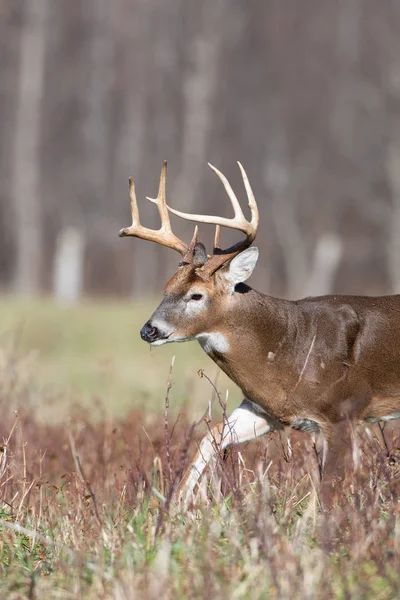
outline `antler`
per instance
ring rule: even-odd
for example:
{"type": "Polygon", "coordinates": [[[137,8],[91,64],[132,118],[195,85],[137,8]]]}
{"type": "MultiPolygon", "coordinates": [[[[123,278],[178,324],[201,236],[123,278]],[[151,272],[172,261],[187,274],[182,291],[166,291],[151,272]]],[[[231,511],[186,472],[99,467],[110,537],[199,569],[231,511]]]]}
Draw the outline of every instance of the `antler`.
{"type": "Polygon", "coordinates": [[[209,165],[222,182],[234,209],[234,218],[229,218],[185,213],[169,207],[166,203],[166,178],[167,162],[164,161],[160,177],[159,189],[157,199],[146,198],[157,205],[161,221],[161,226],[159,230],[153,230],[142,226],[140,222],[134,183],[129,177],[129,185],[132,219],[132,226],[121,229],[119,233],[120,237],[133,236],[155,242],[178,251],[183,257],[183,264],[192,263],[198,238],[198,227],[196,226],[191,243],[187,245],[173,234],[168,211],[186,220],[216,225],[214,248],[214,253],[198,271],[206,278],[210,277],[218,268],[252,244],[256,236],[259,222],[259,215],[255,198],[246,173],[242,165],[238,162],[247,194],[249,207],[251,214],[251,221],[246,220],[237,198],[225,176],[220,171],[210,164],[209,165]],[[247,235],[245,239],[224,250],[220,248],[220,226],[222,226],[241,231],[247,235]]]}
{"type": "Polygon", "coordinates": [[[129,177],[129,186],[132,220],[132,226],[121,229],[119,233],[119,237],[134,236],[143,239],[152,241],[173,249],[177,251],[186,259],[190,262],[190,254],[193,254],[193,250],[197,240],[197,226],[191,243],[189,246],[175,236],[172,230],[166,202],[166,180],[167,162],[164,160],[161,172],[158,195],[156,199],[146,198],[157,205],[161,221],[161,226],[159,230],[152,230],[141,225],[139,218],[139,213],[133,179],[129,177]]]}
{"type": "Polygon", "coordinates": [[[216,229],[214,247],[214,253],[201,269],[205,276],[209,277],[226,262],[251,245],[256,236],[259,223],[259,214],[257,204],[246,173],[240,162],[238,163],[242,176],[248,199],[248,204],[251,214],[251,221],[246,220],[237,198],[231,186],[225,176],[217,169],[209,163],[209,167],[213,170],[222,182],[230,200],[234,211],[234,218],[229,218],[185,213],[171,208],[167,205],[167,209],[172,213],[186,220],[195,221],[201,223],[216,224],[216,229]],[[219,246],[221,225],[222,226],[241,231],[246,234],[246,238],[225,250],[221,250],[219,246]]]}

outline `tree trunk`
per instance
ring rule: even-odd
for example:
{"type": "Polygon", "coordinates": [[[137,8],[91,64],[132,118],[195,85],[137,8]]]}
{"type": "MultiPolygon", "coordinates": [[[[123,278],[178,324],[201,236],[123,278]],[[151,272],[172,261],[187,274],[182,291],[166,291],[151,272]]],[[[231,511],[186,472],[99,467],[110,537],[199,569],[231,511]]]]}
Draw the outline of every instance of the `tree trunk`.
{"type": "Polygon", "coordinates": [[[390,220],[389,229],[387,253],[388,259],[388,267],[393,293],[400,294],[400,144],[394,144],[388,149],[387,168],[388,179],[392,194],[393,202],[393,209],[390,220]]]}
{"type": "Polygon", "coordinates": [[[15,141],[13,151],[12,178],[12,195],[15,214],[14,232],[16,241],[16,260],[14,276],[14,288],[17,293],[34,294],[40,292],[40,284],[42,257],[42,228],[40,186],[40,155],[39,151],[41,122],[40,115],[43,92],[47,19],[49,4],[48,0],[25,0],[25,17],[21,38],[18,95],[17,100],[15,141]]]}

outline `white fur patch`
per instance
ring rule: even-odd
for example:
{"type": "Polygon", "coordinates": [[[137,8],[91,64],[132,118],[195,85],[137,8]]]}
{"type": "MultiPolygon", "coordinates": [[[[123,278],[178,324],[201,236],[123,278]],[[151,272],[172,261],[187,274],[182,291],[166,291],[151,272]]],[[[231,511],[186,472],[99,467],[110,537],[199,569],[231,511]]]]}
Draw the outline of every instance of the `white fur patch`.
{"type": "Polygon", "coordinates": [[[252,440],[265,434],[272,430],[272,425],[269,421],[266,414],[263,409],[251,401],[245,400],[240,406],[233,411],[224,426],[222,437],[222,448],[227,446],[231,443],[240,443],[252,440]]]}
{"type": "Polygon", "coordinates": [[[291,426],[295,429],[308,433],[316,433],[320,432],[320,427],[318,422],[313,419],[303,418],[296,418],[291,422],[291,426]]]}
{"type": "Polygon", "coordinates": [[[150,343],[151,346],[157,346],[162,345],[166,343],[175,341],[167,337],[172,335],[174,328],[161,318],[151,319],[151,326],[155,327],[161,332],[164,337],[161,339],[156,340],[150,343]]]}
{"type": "Polygon", "coordinates": [[[191,316],[196,315],[203,311],[207,306],[207,298],[204,297],[200,300],[189,300],[186,305],[186,309],[185,310],[188,316],[191,316]]]}
{"type": "Polygon", "coordinates": [[[151,319],[151,326],[156,328],[165,335],[169,335],[175,330],[172,326],[162,319],[158,318],[154,318],[156,319],[151,319]]]}
{"type": "Polygon", "coordinates": [[[368,418],[364,419],[365,421],[370,422],[388,421],[398,419],[400,419],[400,412],[396,413],[394,413],[389,415],[383,416],[379,418],[368,418]]]}
{"type": "Polygon", "coordinates": [[[209,354],[213,352],[224,353],[228,352],[230,347],[229,343],[227,339],[222,333],[216,332],[209,333],[203,333],[196,336],[200,344],[206,353],[209,354]]]}
{"type": "Polygon", "coordinates": [[[159,339],[155,341],[151,342],[150,343],[151,346],[157,346],[162,345],[172,340],[167,339],[163,338],[165,339],[159,339]]]}
{"type": "Polygon", "coordinates": [[[388,415],[387,415],[383,417],[382,418],[383,421],[387,421],[391,420],[400,419],[400,412],[396,413],[395,413],[388,415]]]}

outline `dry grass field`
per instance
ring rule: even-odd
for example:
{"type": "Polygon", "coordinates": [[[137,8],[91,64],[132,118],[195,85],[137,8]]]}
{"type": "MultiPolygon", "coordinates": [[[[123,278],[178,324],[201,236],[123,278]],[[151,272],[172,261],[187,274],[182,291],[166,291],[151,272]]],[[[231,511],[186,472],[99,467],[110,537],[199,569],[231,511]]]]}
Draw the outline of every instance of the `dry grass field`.
{"type": "MultiPolygon", "coordinates": [[[[318,457],[311,438],[300,434],[272,434],[259,441],[228,451],[222,458],[219,480],[202,484],[196,504],[185,512],[174,505],[172,492],[208,423],[203,420],[191,427],[212,402],[214,420],[222,410],[209,381],[196,373],[201,369],[214,381],[216,368],[194,344],[173,345],[151,352],[137,334],[152,304],[87,303],[77,307],[57,307],[50,302],[24,303],[7,300],[0,301],[0,443],[0,597],[14,600],[22,598],[143,599],[147,598],[324,599],[361,599],[388,600],[400,597],[400,429],[360,428],[354,435],[352,461],[346,489],[338,507],[327,515],[320,510],[317,487],[318,457]],[[176,355],[170,389],[167,395],[171,355],[176,355]],[[168,394],[170,408],[166,414],[165,399],[168,394]]],[[[232,387],[228,405],[231,410],[240,400],[239,392],[232,387]]],[[[225,400],[226,379],[220,377],[216,384],[225,400]]]]}

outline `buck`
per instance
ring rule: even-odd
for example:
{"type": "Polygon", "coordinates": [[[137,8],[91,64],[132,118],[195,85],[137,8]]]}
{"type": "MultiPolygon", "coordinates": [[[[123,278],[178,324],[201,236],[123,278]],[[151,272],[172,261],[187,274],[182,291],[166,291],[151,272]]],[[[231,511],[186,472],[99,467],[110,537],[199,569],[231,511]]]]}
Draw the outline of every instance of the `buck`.
{"type": "MultiPolygon", "coordinates": [[[[180,483],[179,499],[190,503],[197,484],[207,465],[215,461],[220,451],[231,444],[252,440],[273,430],[287,426],[303,431],[321,433],[325,441],[325,473],[336,474],[339,480],[343,475],[344,450],[348,444],[348,429],[346,423],[360,421],[370,422],[400,418],[400,296],[373,297],[332,295],[292,301],[279,299],[257,292],[244,283],[250,276],[257,264],[258,250],[252,246],[259,224],[259,212],[246,172],[239,164],[248,199],[251,218],[247,220],[228,181],[220,171],[209,165],[222,182],[233,208],[234,218],[185,214],[166,205],[166,162],[163,163],[157,199],[149,199],[157,205],[161,220],[161,228],[155,232],[140,224],[134,184],[130,178],[130,196],[133,225],[120,231],[120,236],[133,236],[158,243],[179,252],[182,257],[176,272],[166,285],[162,301],[140,332],[142,339],[153,346],[174,342],[197,340],[205,351],[242,391],[244,400],[225,421],[212,428],[202,440],[193,462],[180,483]],[[199,243],[197,225],[190,245],[185,244],[173,234],[168,212],[187,220],[216,225],[214,252],[209,257],[203,244],[199,243]],[[245,239],[226,249],[220,249],[220,226],[243,232],[245,239]]],[[[333,494],[335,478],[330,477],[326,494],[333,494]]]]}

